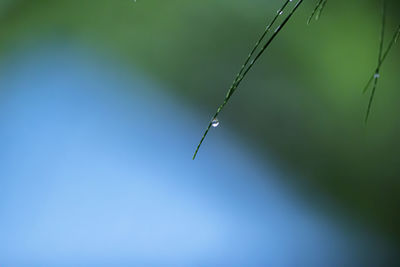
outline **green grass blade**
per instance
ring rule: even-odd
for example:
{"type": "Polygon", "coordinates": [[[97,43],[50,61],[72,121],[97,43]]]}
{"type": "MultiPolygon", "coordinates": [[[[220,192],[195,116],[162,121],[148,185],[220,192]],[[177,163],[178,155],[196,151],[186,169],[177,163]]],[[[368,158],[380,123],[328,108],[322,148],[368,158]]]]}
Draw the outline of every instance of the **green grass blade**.
{"type": "Polygon", "coordinates": [[[316,20],[318,20],[327,2],[327,0],[318,0],[318,1],[315,7],[307,21],[307,24],[310,24],[313,17],[315,16],[316,20]]]}
{"type": "MultiPolygon", "coordinates": [[[[381,67],[386,59],[394,44],[398,42],[397,41],[400,35],[400,25],[399,25],[392,38],[381,60],[379,65],[377,66],[381,67]]],[[[376,70],[371,76],[363,90],[363,93],[366,93],[372,82],[376,73],[376,70]]]]}
{"type": "Polygon", "coordinates": [[[371,97],[370,95],[368,106],[365,119],[365,123],[367,123],[369,118],[372,105],[376,90],[378,82],[378,78],[374,78],[374,85],[371,93],[371,97]]]}
{"type": "Polygon", "coordinates": [[[325,7],[327,2],[327,0],[324,0],[316,15],[316,20],[318,20],[320,18],[321,14],[325,7]]]}
{"type": "Polygon", "coordinates": [[[282,13],[286,8],[291,1],[292,3],[292,0],[286,0],[286,1],[282,7],[277,11],[277,13],[273,19],[266,27],[266,28],[253,48],[246,59],[236,77],[234,80],[233,85],[234,85],[236,80],[240,77],[251,58],[259,47],[261,43],[264,39],[276,21],[282,13]]]}
{"type": "Polygon", "coordinates": [[[386,16],[386,0],[383,0],[382,24],[380,39],[380,45],[379,49],[378,62],[375,74],[374,75],[374,84],[370,97],[368,105],[365,119],[365,123],[369,122],[368,121],[372,105],[375,95],[379,77],[380,77],[380,69],[383,56],[384,36],[385,36],[386,16]]]}
{"type": "MultiPolygon", "coordinates": [[[[193,160],[195,159],[200,148],[212,125],[212,120],[218,117],[219,114],[223,109],[228,102],[230,98],[247,74],[278,34],[290,19],[304,0],[299,0],[296,4],[292,10],[279,26],[276,29],[272,35],[257,54],[251,62],[250,61],[251,57],[255,52],[259,46],[262,40],[268,32],[271,27],[272,27],[274,23],[269,24],[272,26],[268,26],[265,35],[262,37],[260,42],[257,42],[255,47],[249,55],[252,55],[247,58],[240,71],[227,93],[223,102],[218,108],[216,112],[210,121],[199,143],[193,156],[193,160]]],[[[273,21],[275,22],[278,17],[286,6],[292,1],[286,1],[283,7],[278,12],[273,21]]]]}

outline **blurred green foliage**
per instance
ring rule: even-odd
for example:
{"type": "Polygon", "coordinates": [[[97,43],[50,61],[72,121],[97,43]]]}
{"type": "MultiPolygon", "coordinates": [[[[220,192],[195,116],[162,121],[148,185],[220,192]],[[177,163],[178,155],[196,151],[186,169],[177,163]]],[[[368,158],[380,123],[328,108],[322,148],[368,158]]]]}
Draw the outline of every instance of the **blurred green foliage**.
{"type": "MultiPolygon", "coordinates": [[[[363,123],[368,97],[360,93],[374,69],[378,51],[380,22],[380,1],[359,1],[338,0],[329,1],[320,20],[307,26],[306,21],[314,6],[314,1],[307,1],[289,23],[245,80],[220,117],[221,123],[227,123],[254,148],[277,159],[276,163],[296,174],[292,180],[287,180],[313,202],[323,196],[333,199],[350,215],[365,221],[400,242],[400,156],[400,89],[399,62],[400,48],[398,43],[383,67],[380,82],[368,126],[363,123]]],[[[5,1],[0,7],[0,53],[3,58],[10,52],[41,44],[45,39],[82,44],[96,53],[106,53],[129,65],[146,72],[168,88],[177,90],[169,92],[182,98],[182,104],[194,106],[204,114],[204,125],[199,125],[199,139],[206,122],[221,102],[233,78],[264,26],[280,6],[282,1],[245,1],[211,0],[198,1],[132,0],[35,0],[5,1]]],[[[400,21],[398,1],[390,1],[391,11],[387,30],[389,38],[400,21]]]]}

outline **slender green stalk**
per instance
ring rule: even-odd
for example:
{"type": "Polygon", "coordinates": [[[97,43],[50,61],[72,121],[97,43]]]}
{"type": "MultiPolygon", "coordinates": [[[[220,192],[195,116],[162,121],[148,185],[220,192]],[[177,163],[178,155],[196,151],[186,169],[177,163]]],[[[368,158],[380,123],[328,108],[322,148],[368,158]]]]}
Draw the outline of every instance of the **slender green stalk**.
{"type": "Polygon", "coordinates": [[[379,52],[378,58],[378,62],[375,74],[374,75],[374,84],[369,101],[368,105],[365,119],[365,123],[367,123],[370,113],[373,101],[378,83],[378,80],[380,76],[380,69],[383,56],[384,37],[385,35],[386,15],[386,0],[383,0],[382,23],[379,52]]]}
{"type": "Polygon", "coordinates": [[[286,1],[282,7],[277,11],[277,13],[273,19],[266,27],[266,28],[262,34],[259,39],[256,43],[252,50],[249,54],[242,66],[235,79],[234,80],[232,85],[230,89],[231,90],[234,85],[243,72],[245,68],[261,43],[264,39],[281,14],[283,13],[285,9],[292,0],[286,0],[286,1]]]}
{"type": "Polygon", "coordinates": [[[209,123],[198,145],[194,154],[193,159],[195,159],[198,152],[213,123],[213,120],[217,118],[219,114],[228,102],[231,97],[247,74],[264,52],[267,48],[290,19],[298,8],[303,2],[305,0],[299,0],[296,4],[292,10],[279,26],[277,27],[272,35],[263,46],[261,50],[257,53],[253,60],[250,61],[251,58],[255,53],[264,38],[279,16],[287,6],[293,0],[289,0],[284,3],[282,9],[278,10],[277,14],[271,22],[267,27],[267,28],[249,55],[238,74],[234,80],[232,85],[228,91],[222,104],[218,108],[216,112],[209,123]]]}
{"type": "MultiPolygon", "coordinates": [[[[378,66],[381,67],[385,60],[391,50],[393,46],[397,41],[400,35],[400,25],[398,25],[397,29],[394,34],[383,56],[378,66]]],[[[376,69],[375,71],[371,76],[363,90],[363,93],[366,93],[371,84],[374,79],[375,73],[376,75],[376,69]]]]}
{"type": "Polygon", "coordinates": [[[300,5],[303,1],[304,0],[299,0],[292,11],[291,12],[285,19],[276,29],[273,34],[263,47],[256,56],[250,63],[246,69],[243,73],[243,75],[237,80],[236,85],[234,89],[229,96],[230,97],[237,88],[238,84],[239,85],[246,75],[257,61],[272,42],[278,34],[290,19],[300,5]]]}
{"type": "Polygon", "coordinates": [[[318,1],[312,13],[308,19],[307,22],[307,24],[310,24],[311,21],[314,16],[315,16],[315,19],[318,20],[323,10],[324,9],[327,2],[327,0],[318,0],[318,1]]]}
{"type": "Polygon", "coordinates": [[[322,4],[321,3],[321,7],[316,15],[316,20],[318,20],[320,18],[321,14],[325,7],[327,2],[327,0],[324,0],[322,4]]]}

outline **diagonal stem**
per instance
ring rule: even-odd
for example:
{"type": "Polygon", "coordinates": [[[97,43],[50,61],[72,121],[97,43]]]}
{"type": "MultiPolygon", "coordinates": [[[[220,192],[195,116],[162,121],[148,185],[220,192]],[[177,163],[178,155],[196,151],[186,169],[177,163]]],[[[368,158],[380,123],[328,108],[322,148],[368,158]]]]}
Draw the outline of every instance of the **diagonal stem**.
{"type": "Polygon", "coordinates": [[[318,1],[315,7],[307,21],[307,24],[310,24],[311,21],[314,16],[315,16],[316,20],[318,20],[327,2],[327,0],[318,0],[318,1]]]}
{"type": "Polygon", "coordinates": [[[249,54],[242,66],[236,77],[233,82],[232,86],[230,87],[232,88],[239,77],[240,77],[251,58],[254,54],[259,46],[266,36],[267,34],[275,23],[278,18],[286,8],[291,1],[292,3],[292,0],[286,0],[286,1],[283,6],[279,9],[277,13],[271,22],[269,23],[257,42],[256,43],[252,50],[249,54]]]}
{"type": "Polygon", "coordinates": [[[386,0],[383,0],[382,22],[381,34],[380,39],[380,44],[379,51],[378,62],[375,74],[374,75],[374,84],[369,101],[367,109],[367,111],[365,119],[365,123],[367,123],[370,113],[374,97],[375,97],[376,90],[380,73],[380,69],[382,60],[383,50],[385,32],[386,18],[386,0]]]}
{"type": "Polygon", "coordinates": [[[262,36],[261,41],[257,42],[255,47],[249,55],[249,56],[243,65],[242,68],[228,91],[222,104],[218,108],[208,125],[198,145],[194,154],[193,159],[195,159],[198,152],[200,148],[212,125],[212,120],[215,119],[226,105],[231,97],[247,74],[275,38],[277,35],[287,23],[301,4],[302,4],[304,0],[299,0],[296,4],[292,10],[280,25],[276,29],[272,35],[267,41],[251,62],[250,61],[251,57],[259,46],[262,40],[265,36],[283,10],[288,4],[291,0],[285,2],[284,6],[278,11],[277,15],[269,25],[266,31],[262,36]]]}
{"type": "Polygon", "coordinates": [[[324,9],[327,2],[327,0],[324,0],[323,3],[322,3],[320,8],[317,14],[316,15],[316,20],[318,20],[321,15],[321,14],[324,9]]]}
{"type": "MultiPolygon", "coordinates": [[[[386,58],[391,50],[393,46],[397,41],[400,35],[400,25],[398,25],[397,29],[394,34],[382,58],[378,67],[381,67],[383,64],[386,58]]],[[[375,73],[376,75],[376,69],[375,71],[371,76],[363,90],[363,93],[366,93],[369,87],[374,79],[375,73]]]]}

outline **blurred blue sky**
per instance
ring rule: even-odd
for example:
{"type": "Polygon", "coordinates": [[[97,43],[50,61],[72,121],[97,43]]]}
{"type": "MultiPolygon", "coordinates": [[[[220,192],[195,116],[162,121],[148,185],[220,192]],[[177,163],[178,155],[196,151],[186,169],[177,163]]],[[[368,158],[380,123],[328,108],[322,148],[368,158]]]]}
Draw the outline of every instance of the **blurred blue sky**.
{"type": "Polygon", "coordinates": [[[87,49],[51,43],[10,54],[1,63],[0,126],[0,266],[29,266],[148,265],[199,266],[222,265],[235,266],[263,265],[270,266],[366,266],[378,263],[383,255],[391,250],[389,244],[353,226],[330,220],[308,206],[289,188],[279,181],[281,172],[259,160],[256,154],[243,146],[223,121],[218,129],[213,129],[195,161],[190,160],[205,124],[204,117],[177,96],[167,95],[164,86],[139,73],[133,76],[124,67],[111,60],[88,53],[87,49]]]}

